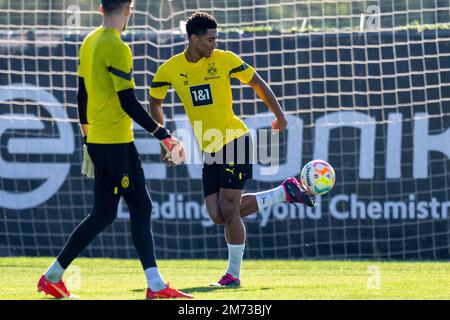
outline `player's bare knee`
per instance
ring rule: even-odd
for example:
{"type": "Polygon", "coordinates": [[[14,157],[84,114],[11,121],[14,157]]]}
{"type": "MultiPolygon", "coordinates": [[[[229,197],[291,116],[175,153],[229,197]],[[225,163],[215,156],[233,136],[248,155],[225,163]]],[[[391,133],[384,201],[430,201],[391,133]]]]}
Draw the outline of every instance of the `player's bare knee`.
{"type": "Polygon", "coordinates": [[[232,219],[240,218],[239,203],[235,203],[231,201],[223,199],[219,204],[220,210],[222,213],[223,219],[227,222],[234,220],[232,219]]]}

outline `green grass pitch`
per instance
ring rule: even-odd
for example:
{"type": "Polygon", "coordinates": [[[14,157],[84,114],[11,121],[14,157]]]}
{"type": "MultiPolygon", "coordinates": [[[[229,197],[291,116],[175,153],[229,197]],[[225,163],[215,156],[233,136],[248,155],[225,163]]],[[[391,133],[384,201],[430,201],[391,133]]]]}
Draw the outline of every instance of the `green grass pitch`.
{"type": "MultiPolygon", "coordinates": [[[[450,299],[450,262],[389,262],[367,261],[264,260],[244,260],[241,276],[242,285],[239,289],[223,288],[212,288],[207,285],[211,282],[217,281],[224,272],[227,264],[226,260],[159,260],[158,265],[165,280],[170,282],[177,288],[193,295],[199,300],[263,300],[359,299],[450,299]]],[[[138,260],[77,258],[66,272],[64,279],[72,293],[85,300],[126,300],[145,299],[146,280],[138,260]]],[[[36,291],[37,280],[55,258],[41,258],[9,257],[0,259],[0,300],[19,300],[52,299],[36,291]]]]}

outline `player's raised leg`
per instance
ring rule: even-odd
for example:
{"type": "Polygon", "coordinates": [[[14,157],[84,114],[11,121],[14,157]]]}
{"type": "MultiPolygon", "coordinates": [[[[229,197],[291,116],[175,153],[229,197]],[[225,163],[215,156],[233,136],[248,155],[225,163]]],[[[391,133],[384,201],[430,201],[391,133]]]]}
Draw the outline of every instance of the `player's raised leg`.
{"type": "Polygon", "coordinates": [[[292,177],[283,181],[283,183],[277,187],[272,189],[256,193],[247,193],[242,196],[240,210],[241,217],[244,217],[256,212],[260,211],[273,206],[277,204],[287,202],[295,205],[298,203],[305,205],[309,207],[314,207],[316,203],[312,195],[306,191],[302,187],[299,183],[296,178],[292,177]]]}
{"type": "MultiPolygon", "coordinates": [[[[243,218],[249,215],[260,211],[280,203],[290,203],[295,205],[297,203],[303,204],[309,207],[314,207],[316,204],[312,195],[305,191],[294,177],[292,177],[287,179],[277,187],[272,189],[256,193],[246,193],[242,195],[240,203],[240,216],[243,218]]],[[[218,194],[205,199],[205,201],[210,217],[215,224],[224,224],[224,220],[219,208],[218,201],[218,194]]]]}

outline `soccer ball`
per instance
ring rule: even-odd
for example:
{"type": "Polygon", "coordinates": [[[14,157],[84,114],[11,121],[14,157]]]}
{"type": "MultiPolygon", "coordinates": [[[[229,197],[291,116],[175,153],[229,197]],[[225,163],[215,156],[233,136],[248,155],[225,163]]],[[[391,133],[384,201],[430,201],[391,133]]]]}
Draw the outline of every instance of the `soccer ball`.
{"type": "Polygon", "coordinates": [[[322,160],[319,159],[308,162],[303,168],[300,177],[300,181],[303,187],[310,193],[314,195],[321,195],[325,194],[330,191],[333,187],[335,183],[335,173],[333,168],[330,164],[322,160]]]}

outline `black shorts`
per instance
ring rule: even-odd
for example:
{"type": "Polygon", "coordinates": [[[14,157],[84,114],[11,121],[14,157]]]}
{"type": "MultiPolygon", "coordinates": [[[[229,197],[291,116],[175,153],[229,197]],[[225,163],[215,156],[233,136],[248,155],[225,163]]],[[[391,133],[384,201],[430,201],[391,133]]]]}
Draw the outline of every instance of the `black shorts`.
{"type": "Polygon", "coordinates": [[[121,144],[101,144],[87,143],[88,152],[94,164],[95,171],[94,190],[95,193],[112,194],[121,194],[133,192],[136,182],[145,183],[145,178],[138,152],[133,142],[121,144]]]}
{"type": "Polygon", "coordinates": [[[247,179],[252,179],[253,174],[252,147],[252,141],[250,135],[245,135],[232,141],[222,148],[219,152],[210,154],[206,153],[203,154],[205,159],[202,170],[202,177],[204,197],[219,192],[221,188],[244,190],[247,179]]]}

